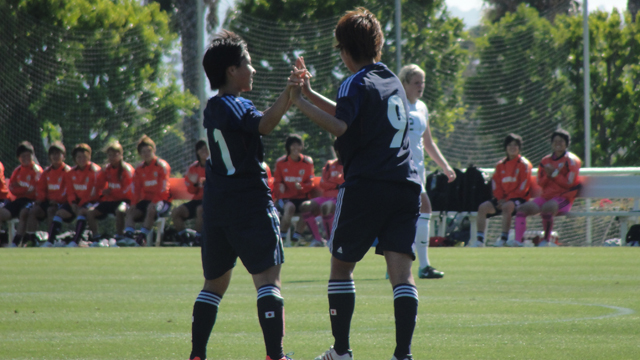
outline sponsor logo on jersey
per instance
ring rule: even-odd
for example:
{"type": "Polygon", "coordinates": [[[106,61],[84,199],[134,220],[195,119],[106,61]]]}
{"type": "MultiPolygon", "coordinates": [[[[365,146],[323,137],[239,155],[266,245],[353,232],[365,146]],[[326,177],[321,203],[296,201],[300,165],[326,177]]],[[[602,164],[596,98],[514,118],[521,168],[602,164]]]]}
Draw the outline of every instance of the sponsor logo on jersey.
{"type": "Polygon", "coordinates": [[[58,184],[48,184],[48,189],[53,191],[56,190],[60,190],[60,185],[58,184]]]}
{"type": "Polygon", "coordinates": [[[74,189],[78,191],[86,191],[87,189],[87,185],[85,184],[74,184],[74,189]]]}
{"type": "Polygon", "coordinates": [[[504,177],[502,180],[503,184],[504,183],[516,182],[517,180],[517,178],[515,177],[504,177]]]}
{"type": "Polygon", "coordinates": [[[299,171],[299,175],[303,176],[305,172],[305,170],[303,169],[299,171]]]}
{"type": "Polygon", "coordinates": [[[157,185],[158,184],[157,180],[154,179],[154,180],[145,181],[144,184],[144,185],[148,187],[157,185]]]}
{"type": "Polygon", "coordinates": [[[21,187],[30,187],[30,183],[29,182],[19,181],[18,182],[21,187]]]}
{"type": "Polygon", "coordinates": [[[121,187],[119,183],[109,183],[108,187],[112,189],[120,189],[121,187]]]}
{"type": "Polygon", "coordinates": [[[285,182],[301,182],[302,180],[302,178],[300,177],[286,177],[284,178],[285,182]]]}

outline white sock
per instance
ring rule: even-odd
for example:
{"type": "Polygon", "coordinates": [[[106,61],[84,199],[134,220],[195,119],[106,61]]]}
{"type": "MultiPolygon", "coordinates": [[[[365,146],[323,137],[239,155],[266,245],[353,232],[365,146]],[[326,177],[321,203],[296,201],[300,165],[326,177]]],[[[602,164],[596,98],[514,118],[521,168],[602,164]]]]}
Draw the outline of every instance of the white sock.
{"type": "Polygon", "coordinates": [[[417,228],[416,237],[414,242],[417,255],[419,262],[419,266],[421,269],[425,267],[430,265],[428,258],[429,234],[429,226],[431,214],[429,213],[421,213],[417,222],[417,228]]]}

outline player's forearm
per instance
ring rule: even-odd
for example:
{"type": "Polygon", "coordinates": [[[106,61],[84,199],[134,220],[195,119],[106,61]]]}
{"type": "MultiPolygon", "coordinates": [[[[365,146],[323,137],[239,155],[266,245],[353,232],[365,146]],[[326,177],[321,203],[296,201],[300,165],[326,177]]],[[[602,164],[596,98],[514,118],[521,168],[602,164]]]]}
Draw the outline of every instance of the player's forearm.
{"type": "Polygon", "coordinates": [[[289,100],[289,88],[282,92],[273,105],[264,112],[258,128],[259,132],[263,135],[268,135],[278,124],[288,109],[290,105],[289,100]]]}
{"type": "Polygon", "coordinates": [[[338,137],[344,134],[348,128],[346,123],[307,101],[299,97],[295,102],[296,105],[302,113],[323,129],[338,137]]]}
{"type": "Polygon", "coordinates": [[[308,91],[304,91],[304,95],[308,98],[310,102],[325,112],[335,117],[336,109],[336,103],[317,92],[313,90],[308,91]]]}

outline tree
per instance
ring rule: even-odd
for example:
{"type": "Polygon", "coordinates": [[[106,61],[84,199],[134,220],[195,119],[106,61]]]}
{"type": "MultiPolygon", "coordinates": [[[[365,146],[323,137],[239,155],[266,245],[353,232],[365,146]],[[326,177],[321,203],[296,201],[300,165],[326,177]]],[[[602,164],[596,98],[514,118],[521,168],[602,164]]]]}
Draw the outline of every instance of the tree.
{"type": "Polygon", "coordinates": [[[487,16],[490,21],[497,22],[509,12],[514,13],[521,3],[537,10],[549,20],[553,22],[557,15],[567,14],[577,7],[577,1],[573,0],[485,0],[489,5],[487,16]]]}
{"type": "Polygon", "coordinates": [[[523,136],[526,145],[523,150],[524,155],[535,161],[539,160],[539,154],[534,155],[531,151],[539,144],[548,143],[548,136],[560,123],[564,127],[574,123],[576,103],[565,101],[575,92],[567,78],[557,76],[559,70],[566,66],[567,47],[557,43],[558,31],[547,19],[540,17],[535,9],[520,5],[515,13],[508,13],[497,23],[487,25],[486,34],[476,39],[476,54],[478,61],[475,73],[465,79],[465,101],[473,112],[470,117],[479,120],[479,128],[476,133],[483,134],[481,140],[485,148],[497,148],[506,134],[513,132],[523,136]]]}
{"type": "Polygon", "coordinates": [[[62,138],[68,147],[84,141],[98,151],[111,139],[119,139],[129,154],[135,149],[135,140],[144,133],[151,134],[159,143],[165,134],[182,134],[175,126],[183,114],[187,114],[197,103],[195,98],[180,91],[162,59],[175,44],[176,36],[169,31],[168,17],[161,12],[158,5],[141,6],[135,0],[73,0],[62,3],[51,0],[8,0],[0,3],[0,13],[5,21],[0,24],[0,52],[6,55],[6,61],[0,62],[0,103],[1,141],[0,150],[2,159],[13,159],[15,143],[25,138],[35,144],[40,159],[46,159],[45,143],[62,138]]]}
{"type": "MultiPolygon", "coordinates": [[[[255,64],[261,65],[254,79],[254,91],[246,95],[260,108],[264,108],[274,101],[284,83],[280,82],[270,89],[274,78],[283,79],[288,75],[292,64],[298,54],[303,54],[306,59],[313,59],[314,89],[331,98],[335,97],[338,87],[349,71],[342,65],[338,52],[333,47],[333,29],[339,17],[356,6],[352,2],[344,0],[319,1],[315,0],[276,0],[272,1],[242,0],[238,3],[236,14],[228,20],[227,27],[243,36],[248,43],[255,64]],[[257,59],[254,50],[259,46],[270,46],[273,40],[274,48],[264,52],[257,59]],[[276,40],[272,39],[276,34],[282,34],[276,40]]],[[[402,31],[403,51],[403,64],[416,63],[426,70],[426,102],[430,110],[430,123],[444,133],[451,132],[454,119],[462,115],[460,73],[464,69],[466,54],[459,44],[465,36],[462,20],[448,16],[443,0],[406,0],[402,2],[403,8],[402,31]]],[[[329,146],[334,142],[329,134],[314,126],[307,127],[308,121],[294,110],[289,112],[271,138],[283,140],[286,134],[292,132],[303,133],[307,147],[306,152],[314,157],[317,170],[330,155],[329,146]]],[[[366,0],[360,3],[375,14],[381,23],[386,39],[381,60],[395,72],[395,42],[394,3],[390,1],[366,0]]],[[[271,164],[285,152],[281,142],[265,138],[267,161],[271,164]]]]}
{"type": "MultiPolygon", "coordinates": [[[[615,10],[611,13],[599,11],[592,12],[589,16],[590,50],[590,84],[591,136],[592,166],[636,166],[640,161],[640,115],[638,111],[640,104],[640,23],[631,21],[630,13],[622,15],[615,10]]],[[[573,89],[574,117],[579,119],[577,129],[573,134],[576,153],[582,157],[584,153],[584,128],[582,120],[584,116],[583,98],[584,94],[582,21],[582,17],[564,17],[558,19],[558,35],[570,51],[567,65],[564,69],[564,74],[571,84],[573,89]]]]}
{"type": "Polygon", "coordinates": [[[634,22],[636,21],[636,15],[640,9],[640,0],[628,0],[627,3],[627,11],[630,13],[631,17],[631,21],[634,22]]]}

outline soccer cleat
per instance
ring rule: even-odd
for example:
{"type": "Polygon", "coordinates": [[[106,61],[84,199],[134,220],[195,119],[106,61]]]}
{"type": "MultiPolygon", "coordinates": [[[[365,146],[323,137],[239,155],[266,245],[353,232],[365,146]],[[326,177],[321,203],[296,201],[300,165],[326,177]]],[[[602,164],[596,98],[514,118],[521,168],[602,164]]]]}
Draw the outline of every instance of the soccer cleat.
{"type": "Polygon", "coordinates": [[[485,243],[482,241],[476,240],[475,242],[467,246],[470,247],[485,247],[485,243]]]}
{"type": "Polygon", "coordinates": [[[132,246],[134,245],[129,245],[135,243],[135,240],[130,237],[126,236],[116,240],[116,242],[117,246],[122,247],[132,246]]]}
{"type": "Polygon", "coordinates": [[[65,247],[68,245],[63,241],[59,240],[54,243],[53,247],[65,247]]]}
{"type": "Polygon", "coordinates": [[[535,246],[532,240],[525,240],[523,243],[523,247],[533,247],[535,246]]]}
{"type": "Polygon", "coordinates": [[[538,247],[549,247],[550,245],[549,241],[546,240],[542,240],[538,245],[538,247]]]}
{"type": "Polygon", "coordinates": [[[347,353],[346,353],[342,355],[338,355],[332,345],[329,350],[315,358],[315,360],[353,360],[352,350],[348,350],[347,353]]]}
{"type": "Polygon", "coordinates": [[[188,360],[207,360],[205,359],[201,359],[201,358],[197,356],[191,359],[191,358],[188,360]]]}
{"type": "Polygon", "coordinates": [[[396,358],[398,357],[393,356],[391,360],[413,360],[413,358],[411,354],[410,354],[405,357],[401,359],[396,358]]]}
{"type": "Polygon", "coordinates": [[[326,240],[322,239],[321,242],[315,239],[308,245],[311,247],[326,247],[326,240]]]}
{"type": "Polygon", "coordinates": [[[504,240],[500,239],[496,241],[493,245],[495,247],[504,247],[506,243],[506,241],[504,240]]]}
{"type": "Polygon", "coordinates": [[[47,248],[54,247],[54,244],[48,241],[46,241],[43,243],[38,247],[44,248],[47,248]]]}
{"type": "Polygon", "coordinates": [[[508,239],[506,243],[506,246],[511,247],[522,247],[523,245],[522,243],[513,239],[508,239]]]}
{"type": "Polygon", "coordinates": [[[142,233],[140,233],[136,238],[134,244],[129,246],[146,246],[147,242],[146,238],[146,234],[142,233]]]}
{"type": "MultiPolygon", "coordinates": [[[[294,360],[287,355],[285,355],[285,356],[279,359],[274,359],[277,360],[294,360]]],[[[266,360],[272,360],[272,358],[271,357],[267,355],[266,358],[266,360]]]]}
{"type": "Polygon", "coordinates": [[[65,246],[71,248],[78,247],[78,244],[74,241],[70,241],[69,244],[68,244],[65,246]]]}
{"type": "Polygon", "coordinates": [[[15,248],[19,246],[12,242],[7,246],[10,248],[15,248]]]}
{"type": "Polygon", "coordinates": [[[444,276],[444,272],[439,271],[434,268],[430,266],[426,266],[425,268],[420,269],[418,274],[419,278],[424,279],[436,279],[443,278],[444,276]]]}

